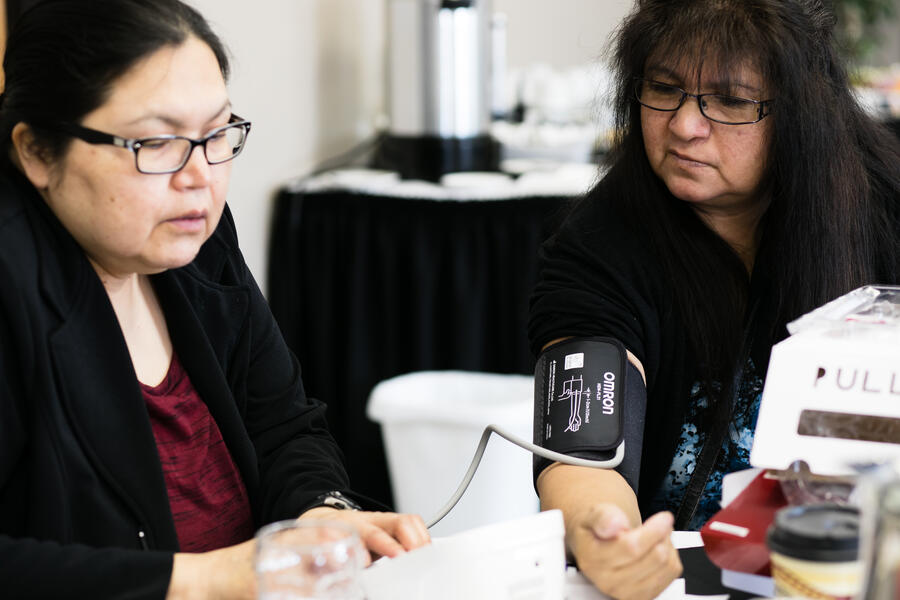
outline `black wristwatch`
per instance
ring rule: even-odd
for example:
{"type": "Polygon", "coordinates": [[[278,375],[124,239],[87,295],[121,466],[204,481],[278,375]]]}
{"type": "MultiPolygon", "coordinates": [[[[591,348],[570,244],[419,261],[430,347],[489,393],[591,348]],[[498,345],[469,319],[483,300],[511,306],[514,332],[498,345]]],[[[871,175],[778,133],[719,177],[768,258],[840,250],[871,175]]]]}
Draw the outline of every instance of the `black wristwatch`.
{"type": "Polygon", "coordinates": [[[320,506],[328,506],[340,510],[362,510],[361,506],[338,491],[331,491],[320,495],[315,499],[315,503],[309,508],[314,508],[320,506]]]}

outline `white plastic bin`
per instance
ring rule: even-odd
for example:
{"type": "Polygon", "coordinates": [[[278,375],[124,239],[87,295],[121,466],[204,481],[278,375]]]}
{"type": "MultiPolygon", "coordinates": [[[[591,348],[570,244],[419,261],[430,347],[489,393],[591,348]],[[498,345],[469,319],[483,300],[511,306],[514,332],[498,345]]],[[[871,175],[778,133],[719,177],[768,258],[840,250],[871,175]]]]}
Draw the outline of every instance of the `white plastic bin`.
{"type": "MultiPolygon", "coordinates": [[[[533,377],[524,375],[509,375],[456,371],[412,372],[380,382],[369,395],[367,417],[381,424],[396,509],[401,512],[420,514],[427,522],[443,507],[456,490],[472,459],[485,426],[492,423],[529,442],[532,437],[533,377]]],[[[430,532],[436,537],[539,512],[539,503],[532,484],[532,454],[493,433],[479,467],[469,487],[457,505],[430,532]]]]}

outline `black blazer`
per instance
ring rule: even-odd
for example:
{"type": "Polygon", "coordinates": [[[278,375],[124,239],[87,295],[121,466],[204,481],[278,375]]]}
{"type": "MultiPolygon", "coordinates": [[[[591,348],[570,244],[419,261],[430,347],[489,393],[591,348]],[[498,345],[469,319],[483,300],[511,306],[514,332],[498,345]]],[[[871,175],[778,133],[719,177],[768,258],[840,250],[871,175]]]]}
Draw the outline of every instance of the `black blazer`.
{"type": "MultiPolygon", "coordinates": [[[[163,598],[167,590],[177,540],[151,426],[123,336],[103,286],[82,251],[27,180],[9,165],[0,172],[0,595],[6,597],[163,598]]],[[[324,405],[305,396],[298,363],[288,348],[238,249],[233,220],[227,208],[219,226],[190,265],[151,277],[164,311],[174,348],[215,420],[248,490],[256,526],[300,515],[322,492],[337,490],[349,493],[342,457],[326,427],[324,405]]]]}

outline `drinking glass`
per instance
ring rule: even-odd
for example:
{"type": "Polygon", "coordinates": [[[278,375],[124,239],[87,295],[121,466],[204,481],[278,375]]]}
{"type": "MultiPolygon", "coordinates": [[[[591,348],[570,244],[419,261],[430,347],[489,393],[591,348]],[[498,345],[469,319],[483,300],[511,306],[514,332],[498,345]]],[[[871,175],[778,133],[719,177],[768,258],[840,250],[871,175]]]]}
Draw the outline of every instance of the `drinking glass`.
{"type": "Polygon", "coordinates": [[[338,521],[316,520],[299,521],[289,520],[276,522],[262,528],[256,533],[257,543],[255,561],[258,595],[259,600],[364,600],[364,594],[358,576],[365,563],[365,550],[356,531],[352,526],[338,521]]]}

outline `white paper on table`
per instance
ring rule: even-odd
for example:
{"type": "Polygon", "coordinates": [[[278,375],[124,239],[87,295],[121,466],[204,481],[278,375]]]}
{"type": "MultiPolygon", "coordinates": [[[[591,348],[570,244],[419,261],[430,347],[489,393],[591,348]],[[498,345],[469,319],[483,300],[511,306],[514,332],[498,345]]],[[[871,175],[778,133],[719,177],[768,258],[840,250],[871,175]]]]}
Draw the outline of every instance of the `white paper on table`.
{"type": "MultiPolygon", "coordinates": [[[[574,567],[568,567],[566,574],[566,593],[565,600],[606,600],[610,597],[603,594],[574,567]]],[[[727,600],[729,595],[703,596],[685,594],[685,581],[682,577],[675,580],[658,596],[657,600],[693,599],[716,600],[727,600]]],[[[674,531],[671,537],[673,545],[677,549],[699,547],[703,545],[700,533],[695,531],[674,531]]]]}
{"type": "MultiPolygon", "coordinates": [[[[598,590],[578,571],[574,567],[570,567],[566,574],[566,587],[565,600],[612,600],[598,590]]],[[[657,596],[655,600],[729,600],[729,595],[694,595],[685,593],[685,581],[682,577],[673,581],[661,594],[657,596]]]]}
{"type": "MultiPolygon", "coordinates": [[[[574,567],[569,567],[566,572],[565,593],[565,600],[610,600],[610,597],[602,593],[574,567]]],[[[686,598],[685,589],[685,581],[682,577],[673,581],[657,598],[657,600],[670,600],[686,598]]]]}
{"type": "Polygon", "coordinates": [[[671,540],[675,549],[681,549],[697,547],[702,547],[703,543],[701,535],[699,531],[674,531],[671,536],[671,540]]]}
{"type": "Polygon", "coordinates": [[[565,593],[565,574],[564,527],[562,513],[556,509],[472,529],[436,539],[430,544],[391,559],[378,561],[362,572],[360,578],[367,597],[373,600],[456,600],[461,597],[476,600],[492,600],[509,597],[526,597],[547,600],[559,600],[565,593]]]}
{"type": "Polygon", "coordinates": [[[721,577],[723,585],[727,587],[747,592],[762,597],[772,597],[776,595],[774,580],[772,577],[768,576],[745,573],[723,569],[721,577]]]}

